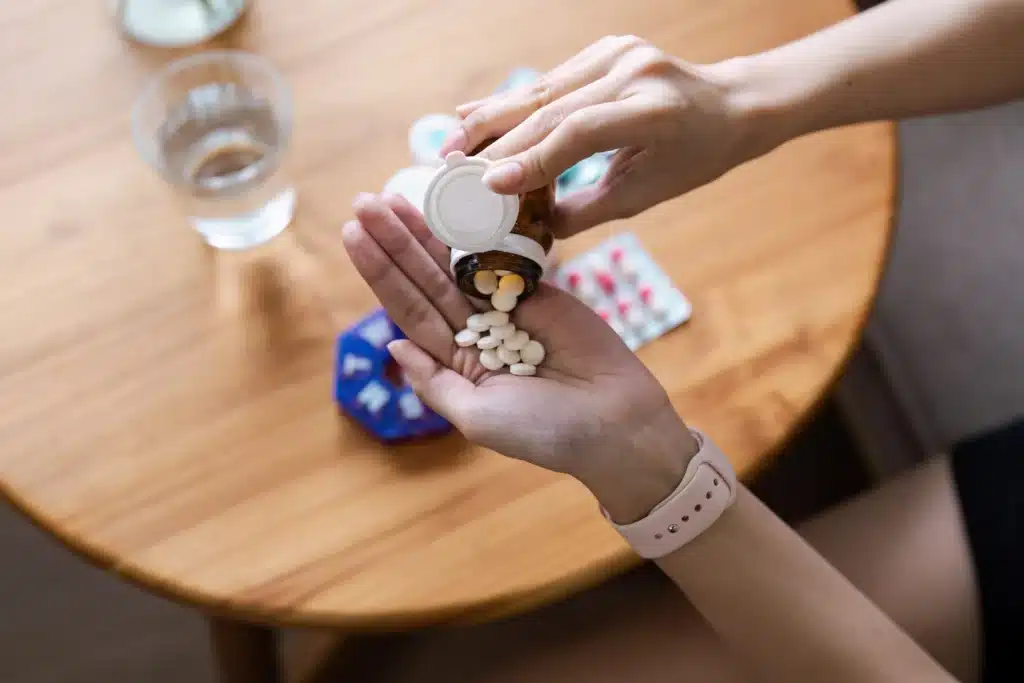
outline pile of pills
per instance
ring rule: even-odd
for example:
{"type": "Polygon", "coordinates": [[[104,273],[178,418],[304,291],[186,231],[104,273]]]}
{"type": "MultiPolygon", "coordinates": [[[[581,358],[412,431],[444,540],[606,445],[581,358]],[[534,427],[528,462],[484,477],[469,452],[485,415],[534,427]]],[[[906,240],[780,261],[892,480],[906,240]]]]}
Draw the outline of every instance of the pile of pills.
{"type": "Polygon", "coordinates": [[[474,273],[474,286],[481,295],[489,297],[492,305],[496,310],[508,313],[514,309],[518,302],[518,297],[522,295],[525,289],[525,281],[522,276],[505,270],[482,270],[474,273]]]}
{"type": "Polygon", "coordinates": [[[515,306],[518,296],[523,290],[523,279],[515,274],[498,274],[504,271],[480,271],[477,276],[487,273],[491,276],[477,277],[477,286],[483,294],[491,293],[491,300],[496,310],[471,315],[467,320],[466,328],[455,335],[455,343],[463,348],[475,346],[480,350],[480,363],[489,370],[497,371],[508,365],[511,374],[522,376],[533,376],[538,366],[545,358],[545,349],[540,342],[531,339],[526,331],[517,329],[510,319],[509,313],[515,306]],[[506,280],[513,284],[505,285],[506,280]]]}

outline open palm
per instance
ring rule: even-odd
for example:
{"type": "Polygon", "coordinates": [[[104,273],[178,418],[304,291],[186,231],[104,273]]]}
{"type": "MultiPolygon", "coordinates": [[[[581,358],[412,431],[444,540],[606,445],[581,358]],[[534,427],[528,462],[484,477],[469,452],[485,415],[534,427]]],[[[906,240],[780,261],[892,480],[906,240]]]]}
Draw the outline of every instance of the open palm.
{"type": "Polygon", "coordinates": [[[626,452],[641,430],[659,429],[666,408],[674,416],[664,390],[601,317],[566,292],[545,285],[513,311],[513,322],[543,344],[548,353],[535,376],[523,377],[485,369],[475,348],[459,348],[453,338],[477,307],[459,290],[448,274],[449,250],[431,234],[420,212],[402,198],[360,195],[355,204],[357,220],[345,225],[342,238],[354,264],[408,340],[391,343],[389,349],[422,399],[473,441],[504,454],[562,472],[577,473],[581,458],[598,459],[600,452],[626,452]]]}

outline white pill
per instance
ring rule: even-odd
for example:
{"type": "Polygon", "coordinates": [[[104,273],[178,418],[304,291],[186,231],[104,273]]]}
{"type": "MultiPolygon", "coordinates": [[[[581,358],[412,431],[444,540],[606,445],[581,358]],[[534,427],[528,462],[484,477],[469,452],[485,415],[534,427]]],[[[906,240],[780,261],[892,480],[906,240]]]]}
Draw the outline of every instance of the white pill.
{"type": "Polygon", "coordinates": [[[639,271],[637,264],[631,258],[625,257],[619,264],[619,269],[627,280],[633,281],[637,278],[639,271]]]}
{"type": "Polygon", "coordinates": [[[500,340],[504,340],[512,336],[517,331],[513,323],[510,322],[490,329],[490,335],[500,340]]]}
{"type": "Polygon", "coordinates": [[[469,330],[476,332],[485,332],[489,329],[491,325],[487,320],[484,314],[475,314],[469,316],[466,323],[469,330]]]}
{"type": "Polygon", "coordinates": [[[461,347],[468,347],[475,344],[479,341],[481,334],[475,330],[465,329],[456,334],[454,339],[457,345],[461,347]]]}
{"type": "Polygon", "coordinates": [[[522,362],[535,366],[540,364],[544,360],[545,354],[545,349],[537,340],[531,340],[524,346],[520,352],[522,362]]]}
{"type": "Polygon", "coordinates": [[[487,326],[487,329],[507,324],[509,321],[509,313],[498,310],[494,310],[480,314],[482,319],[487,326]]]}
{"type": "Polygon", "coordinates": [[[489,335],[478,340],[477,343],[478,348],[484,350],[497,348],[501,344],[501,340],[489,335]]]}
{"type": "Polygon", "coordinates": [[[517,301],[517,297],[513,295],[505,293],[499,291],[491,296],[491,303],[494,308],[499,311],[508,312],[515,308],[517,301]]]}
{"type": "Polygon", "coordinates": [[[493,371],[499,370],[505,365],[499,357],[497,353],[494,349],[488,349],[480,352],[480,363],[487,369],[493,371]]]}
{"type": "Polygon", "coordinates": [[[497,277],[502,277],[513,274],[512,273],[512,272],[507,270],[499,269],[494,271],[493,271],[497,277]]]}
{"type": "Polygon", "coordinates": [[[517,330],[515,333],[503,340],[503,346],[514,351],[521,351],[527,344],[530,340],[528,333],[523,330],[517,330]]]}
{"type": "Polygon", "coordinates": [[[498,279],[494,272],[489,270],[482,270],[474,273],[474,286],[479,293],[486,295],[492,295],[498,288],[498,279]]]}
{"type": "Polygon", "coordinates": [[[504,346],[499,346],[496,350],[499,359],[504,363],[508,365],[512,365],[520,362],[521,358],[519,352],[511,350],[504,346]]]}
{"type": "Polygon", "coordinates": [[[637,327],[646,323],[646,317],[639,309],[635,308],[628,310],[626,320],[630,326],[637,327]]]}
{"type": "Polygon", "coordinates": [[[590,303],[596,301],[600,292],[595,282],[588,278],[581,280],[576,290],[577,296],[585,302],[590,303]]]}
{"type": "Polygon", "coordinates": [[[531,376],[536,374],[536,366],[525,363],[517,363],[510,366],[510,371],[513,375],[524,376],[531,376]]]}

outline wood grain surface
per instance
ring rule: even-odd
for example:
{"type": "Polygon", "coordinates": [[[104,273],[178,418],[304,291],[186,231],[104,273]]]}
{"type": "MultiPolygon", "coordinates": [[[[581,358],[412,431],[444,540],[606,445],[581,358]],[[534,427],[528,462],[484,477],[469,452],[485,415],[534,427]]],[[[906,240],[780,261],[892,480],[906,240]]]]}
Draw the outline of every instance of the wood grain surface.
{"type": "MultiPolygon", "coordinates": [[[[225,614],[278,622],[376,628],[487,618],[529,607],[587,586],[635,561],[578,483],[470,446],[458,436],[386,449],[339,415],[331,400],[334,334],[376,305],[342,251],[337,234],[357,190],[377,190],[394,170],[409,163],[405,132],[416,117],[488,93],[517,65],[549,68],[604,34],[635,33],[680,56],[701,62],[766,48],[839,20],[851,10],[843,0],[622,0],[481,2],[477,0],[258,0],[243,24],[214,44],[257,51],[279,64],[294,92],[297,127],[288,163],[300,193],[296,224],[267,247],[243,254],[212,253],[184,222],[167,187],[138,159],[129,134],[129,108],[146,76],[182,52],[151,50],[121,40],[100,2],[23,0],[0,3],[0,210],[0,487],[17,506],[91,560],[162,593],[225,614]]],[[[710,433],[747,474],[765,460],[813,407],[855,344],[884,262],[892,214],[894,151],[890,126],[873,125],[816,135],[786,146],[702,189],[626,223],[601,228],[562,245],[568,256],[622,229],[633,230],[695,305],[691,323],[640,351],[687,419],[710,433]]]]}

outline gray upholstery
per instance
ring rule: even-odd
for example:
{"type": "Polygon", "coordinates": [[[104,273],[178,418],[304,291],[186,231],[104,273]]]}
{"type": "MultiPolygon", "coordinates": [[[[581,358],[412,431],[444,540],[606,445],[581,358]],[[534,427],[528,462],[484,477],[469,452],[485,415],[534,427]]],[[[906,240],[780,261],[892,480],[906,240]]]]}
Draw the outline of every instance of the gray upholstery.
{"type": "Polygon", "coordinates": [[[1024,413],[1024,101],[980,112],[910,121],[900,125],[901,189],[898,229],[867,339],[900,402],[927,448],[944,448],[967,435],[1024,413]]]}

